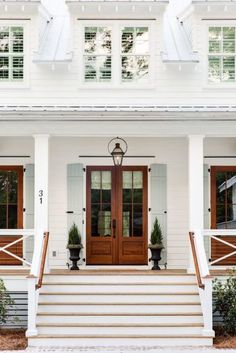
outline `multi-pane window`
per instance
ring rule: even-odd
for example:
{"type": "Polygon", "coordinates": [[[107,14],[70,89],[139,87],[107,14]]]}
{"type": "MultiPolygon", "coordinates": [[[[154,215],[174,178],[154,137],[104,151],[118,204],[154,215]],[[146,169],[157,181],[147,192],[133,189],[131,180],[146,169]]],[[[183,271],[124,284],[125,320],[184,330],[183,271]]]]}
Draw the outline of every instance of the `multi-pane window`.
{"type": "Polygon", "coordinates": [[[235,71],[236,51],[236,47],[235,43],[236,39],[236,27],[214,27],[209,27],[209,39],[208,62],[208,73],[209,81],[214,83],[221,82],[235,82],[235,71]]]}
{"type": "Polygon", "coordinates": [[[148,80],[149,64],[149,34],[148,27],[123,27],[121,35],[121,74],[122,82],[131,82],[138,81],[140,82],[148,80]]]}
{"type": "Polygon", "coordinates": [[[2,26],[0,29],[0,81],[22,81],[24,78],[24,32],[23,27],[15,26],[2,26]]]}
{"type": "Polygon", "coordinates": [[[85,27],[84,38],[84,78],[86,82],[104,82],[111,81],[112,75],[112,48],[111,33],[111,29],[107,27],[85,27]]]}

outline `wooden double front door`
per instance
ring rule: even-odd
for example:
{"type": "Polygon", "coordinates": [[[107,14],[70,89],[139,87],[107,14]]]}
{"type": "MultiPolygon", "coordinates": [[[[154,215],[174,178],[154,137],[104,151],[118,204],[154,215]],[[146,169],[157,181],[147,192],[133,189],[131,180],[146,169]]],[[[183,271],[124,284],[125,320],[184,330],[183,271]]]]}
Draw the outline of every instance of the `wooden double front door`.
{"type": "Polygon", "coordinates": [[[87,248],[87,264],[90,265],[127,265],[138,264],[142,265],[147,264],[147,167],[130,167],[110,167],[112,166],[100,167],[87,167],[87,179],[86,226],[87,248]]]}

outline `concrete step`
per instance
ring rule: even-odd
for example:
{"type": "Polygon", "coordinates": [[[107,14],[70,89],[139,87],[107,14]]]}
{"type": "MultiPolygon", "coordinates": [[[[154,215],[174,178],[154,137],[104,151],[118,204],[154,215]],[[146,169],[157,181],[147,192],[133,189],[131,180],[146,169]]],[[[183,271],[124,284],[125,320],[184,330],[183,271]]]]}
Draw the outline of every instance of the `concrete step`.
{"type": "Polygon", "coordinates": [[[194,335],[198,334],[199,336],[202,332],[202,326],[196,326],[192,324],[191,325],[183,326],[182,325],[178,326],[174,325],[165,327],[155,324],[147,326],[142,326],[135,324],[131,326],[126,325],[122,326],[112,325],[86,325],[86,326],[78,324],[65,324],[61,325],[57,324],[41,324],[37,326],[38,332],[41,335],[47,334],[48,335],[58,335],[60,334],[65,336],[69,335],[94,335],[103,337],[105,333],[105,335],[149,335],[147,336],[156,335],[165,335],[169,334],[171,330],[177,335],[193,334],[194,335]]]}
{"type": "Polygon", "coordinates": [[[126,315],[123,316],[119,315],[115,316],[107,315],[102,316],[100,315],[94,316],[78,315],[74,313],[61,313],[55,314],[51,313],[42,313],[37,315],[37,324],[49,323],[56,324],[54,323],[72,324],[76,323],[91,324],[127,324],[145,324],[175,325],[182,324],[180,325],[191,324],[196,324],[200,325],[203,324],[203,319],[202,314],[193,314],[191,313],[183,315],[182,314],[176,315],[172,314],[166,315],[138,315],[134,316],[126,315]]]}
{"type": "Polygon", "coordinates": [[[138,348],[137,351],[142,347],[146,349],[149,347],[178,346],[212,346],[213,342],[213,337],[204,337],[201,335],[173,335],[169,334],[167,335],[157,335],[153,336],[135,335],[130,336],[128,335],[124,336],[114,335],[103,335],[103,337],[98,337],[95,335],[72,335],[68,336],[58,335],[39,335],[33,338],[29,338],[28,343],[29,347],[40,347],[44,346],[63,347],[100,347],[110,347],[119,349],[122,346],[123,351],[125,352],[125,346],[133,346],[138,348]]]}
{"type": "Polygon", "coordinates": [[[92,294],[70,293],[40,293],[39,302],[40,303],[52,302],[57,303],[77,303],[84,304],[88,303],[101,304],[107,305],[106,304],[128,303],[132,304],[135,303],[139,304],[140,303],[156,303],[160,304],[162,303],[166,303],[168,297],[168,303],[200,303],[199,299],[199,295],[193,293],[180,295],[176,294],[172,295],[166,295],[143,293],[134,293],[118,294],[114,293],[110,294],[100,294],[96,293],[92,294]]]}

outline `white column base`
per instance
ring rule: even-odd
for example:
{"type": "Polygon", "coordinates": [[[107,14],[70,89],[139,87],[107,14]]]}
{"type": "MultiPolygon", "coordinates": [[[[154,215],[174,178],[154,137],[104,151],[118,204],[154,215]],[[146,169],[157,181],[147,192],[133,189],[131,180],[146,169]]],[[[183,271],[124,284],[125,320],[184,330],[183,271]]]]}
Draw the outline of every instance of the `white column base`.
{"type": "Polygon", "coordinates": [[[203,336],[208,337],[215,337],[215,331],[213,330],[204,330],[203,328],[202,332],[203,336]]]}
{"type": "Polygon", "coordinates": [[[34,337],[38,335],[38,331],[36,330],[27,330],[26,333],[26,337],[34,337]]]}

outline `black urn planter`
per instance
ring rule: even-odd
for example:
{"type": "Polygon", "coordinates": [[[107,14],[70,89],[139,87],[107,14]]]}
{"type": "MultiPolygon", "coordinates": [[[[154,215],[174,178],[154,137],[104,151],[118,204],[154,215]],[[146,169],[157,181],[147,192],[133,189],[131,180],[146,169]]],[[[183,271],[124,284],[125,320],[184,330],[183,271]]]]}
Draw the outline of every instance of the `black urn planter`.
{"type": "Polygon", "coordinates": [[[80,259],[80,254],[81,248],[69,248],[70,253],[70,257],[68,258],[72,261],[72,265],[70,269],[71,270],[79,270],[79,266],[78,268],[77,263],[80,259]]]}
{"type": "Polygon", "coordinates": [[[151,251],[151,259],[150,257],[149,261],[153,261],[154,265],[153,264],[152,270],[161,270],[161,269],[158,264],[161,259],[161,252],[163,248],[164,247],[149,247],[151,251]]]}

